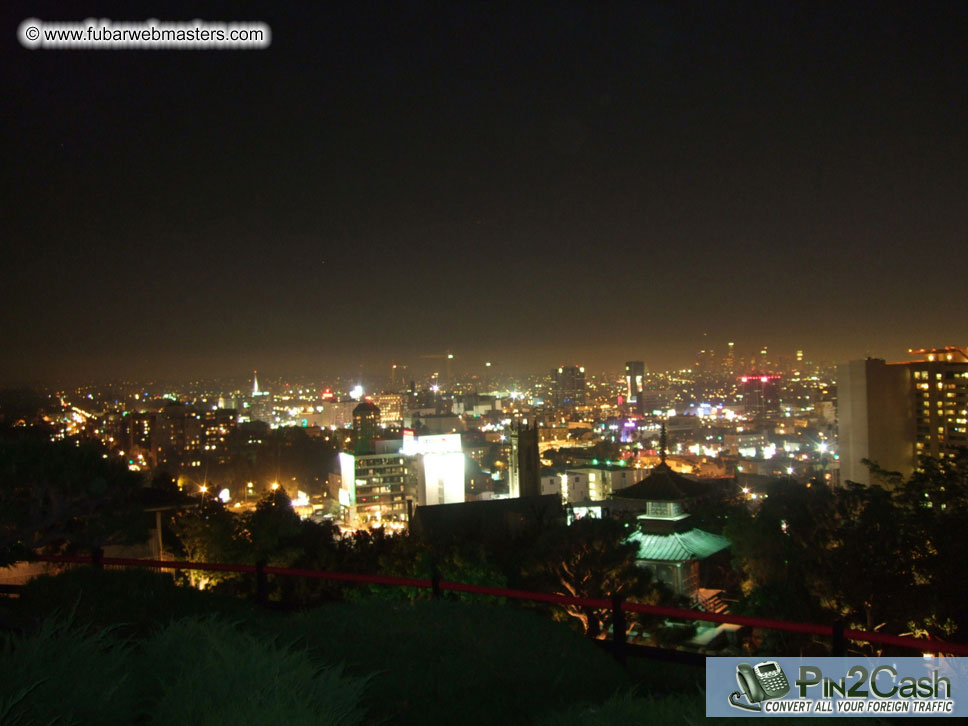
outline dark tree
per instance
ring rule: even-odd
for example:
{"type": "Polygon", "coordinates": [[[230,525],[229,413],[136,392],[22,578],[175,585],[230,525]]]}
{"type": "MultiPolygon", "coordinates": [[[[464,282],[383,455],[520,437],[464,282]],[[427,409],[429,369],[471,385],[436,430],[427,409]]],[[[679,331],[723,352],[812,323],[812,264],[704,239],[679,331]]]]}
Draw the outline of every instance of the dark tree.
{"type": "Polygon", "coordinates": [[[0,437],[0,564],[8,564],[24,558],[41,549],[57,549],[69,551],[86,551],[112,544],[129,544],[146,539],[149,523],[140,503],[143,482],[140,475],[129,471],[121,461],[109,457],[102,446],[90,442],[68,441],[53,442],[29,432],[0,437]]]}

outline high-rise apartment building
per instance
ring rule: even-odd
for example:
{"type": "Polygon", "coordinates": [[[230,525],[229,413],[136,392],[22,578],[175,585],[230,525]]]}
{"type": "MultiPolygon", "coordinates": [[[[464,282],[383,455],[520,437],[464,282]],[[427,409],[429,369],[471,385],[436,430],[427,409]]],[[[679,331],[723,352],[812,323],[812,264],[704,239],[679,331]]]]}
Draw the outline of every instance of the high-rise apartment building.
{"type": "Polygon", "coordinates": [[[202,438],[201,418],[197,410],[183,404],[173,403],[168,405],[154,416],[150,429],[150,448],[149,459],[154,467],[169,463],[182,466],[197,467],[201,466],[202,438]]]}
{"type": "Polygon", "coordinates": [[[356,455],[346,452],[340,453],[341,484],[339,492],[339,499],[343,512],[342,519],[351,526],[358,527],[377,526],[387,523],[406,523],[408,519],[408,500],[413,501],[417,498],[417,478],[410,459],[400,451],[400,441],[376,441],[374,453],[356,455]]]}
{"type": "Polygon", "coordinates": [[[938,458],[955,458],[958,449],[968,446],[968,352],[954,347],[948,347],[941,349],[920,349],[912,352],[923,356],[923,360],[909,364],[915,389],[915,406],[914,413],[916,429],[915,448],[917,455],[938,458]]]}
{"type": "Polygon", "coordinates": [[[968,445],[968,353],[956,347],[911,350],[922,359],[888,364],[880,358],[849,362],[838,367],[838,398],[841,480],[869,484],[873,479],[864,460],[872,461],[882,469],[908,476],[917,468],[919,457],[949,458],[955,456],[957,449],[968,445]]]}

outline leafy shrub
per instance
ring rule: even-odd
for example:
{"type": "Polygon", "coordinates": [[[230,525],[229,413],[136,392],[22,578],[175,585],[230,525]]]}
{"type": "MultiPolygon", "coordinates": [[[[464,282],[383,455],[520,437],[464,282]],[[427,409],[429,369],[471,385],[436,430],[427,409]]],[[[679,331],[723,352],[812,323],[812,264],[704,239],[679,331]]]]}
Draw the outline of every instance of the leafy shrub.
{"type": "Polygon", "coordinates": [[[0,634],[0,722],[6,726],[41,724],[129,724],[136,702],[128,680],[129,656],[121,643],[107,630],[92,630],[75,627],[69,618],[53,618],[44,622],[36,632],[28,636],[0,634]]]}
{"type": "Polygon", "coordinates": [[[356,673],[375,673],[369,701],[371,713],[392,723],[448,723],[469,719],[477,723],[530,723],[533,716],[568,703],[599,702],[629,685],[625,671],[606,653],[568,627],[515,607],[451,601],[421,601],[407,603],[373,600],[329,605],[284,620],[287,633],[300,633],[320,663],[346,659],[347,668],[356,673]]]}
{"type": "Polygon", "coordinates": [[[318,667],[306,652],[243,632],[229,623],[212,618],[176,621],[146,641],[139,663],[141,702],[151,722],[161,724],[197,724],[205,726],[236,726],[241,723],[274,724],[292,726],[325,724],[345,726],[361,723],[365,712],[358,705],[368,679],[344,676],[339,667],[318,667]]]}
{"type": "Polygon", "coordinates": [[[124,635],[145,635],[177,618],[217,612],[234,619],[245,619],[253,616],[257,609],[244,601],[177,586],[170,574],[140,569],[118,570],[101,570],[91,567],[80,567],[55,575],[44,575],[31,580],[23,589],[18,606],[26,616],[47,617],[67,607],[74,607],[74,623],[101,627],[114,626],[124,635]]]}

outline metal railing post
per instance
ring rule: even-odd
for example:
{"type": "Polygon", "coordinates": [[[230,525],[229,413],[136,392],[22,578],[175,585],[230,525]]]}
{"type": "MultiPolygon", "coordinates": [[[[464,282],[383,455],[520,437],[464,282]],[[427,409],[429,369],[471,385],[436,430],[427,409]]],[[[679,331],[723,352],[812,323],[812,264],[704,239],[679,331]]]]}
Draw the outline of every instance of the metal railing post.
{"type": "Polygon", "coordinates": [[[844,633],[844,622],[840,620],[833,622],[832,629],[832,655],[836,657],[842,657],[846,655],[846,647],[844,633]]]}
{"type": "Polygon", "coordinates": [[[432,598],[438,601],[441,597],[441,591],[440,584],[441,578],[437,568],[436,563],[433,562],[431,576],[432,598]]]}
{"type": "Polygon", "coordinates": [[[617,660],[624,666],[626,661],[627,628],[625,614],[622,606],[623,598],[618,595],[613,595],[611,599],[612,605],[612,625],[613,635],[612,639],[613,653],[617,660]]]}
{"type": "Polygon", "coordinates": [[[265,606],[268,601],[268,587],[267,576],[265,572],[266,561],[261,560],[256,563],[256,600],[259,605],[265,606]]]}

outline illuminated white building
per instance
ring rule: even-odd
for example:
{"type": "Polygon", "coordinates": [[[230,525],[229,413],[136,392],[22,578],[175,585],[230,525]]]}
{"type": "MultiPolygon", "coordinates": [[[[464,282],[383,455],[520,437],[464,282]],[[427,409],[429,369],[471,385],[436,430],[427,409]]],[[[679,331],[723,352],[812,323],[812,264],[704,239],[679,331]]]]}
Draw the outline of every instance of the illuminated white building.
{"type": "Polygon", "coordinates": [[[541,477],[541,494],[560,494],[563,502],[568,503],[591,501],[600,501],[644,479],[648,471],[632,467],[604,465],[563,470],[543,469],[541,477]]]}
{"type": "Polygon", "coordinates": [[[418,473],[417,502],[420,506],[465,502],[465,460],[459,433],[415,437],[412,431],[405,430],[404,435],[402,453],[414,458],[418,473]]]}
{"type": "Polygon", "coordinates": [[[416,497],[416,479],[411,460],[402,454],[399,441],[376,441],[376,453],[357,455],[345,452],[339,454],[341,480],[338,495],[344,523],[354,527],[393,526],[405,526],[408,519],[408,500],[413,501],[416,497]]]}
{"type": "Polygon", "coordinates": [[[394,526],[407,524],[409,511],[408,500],[420,506],[465,502],[465,463],[460,434],[452,434],[416,437],[410,430],[404,432],[404,440],[376,440],[374,453],[357,455],[347,452],[340,453],[340,486],[338,494],[343,521],[351,527],[394,526]]]}

